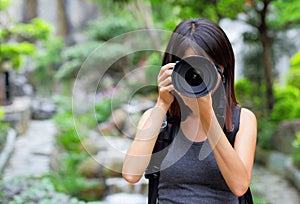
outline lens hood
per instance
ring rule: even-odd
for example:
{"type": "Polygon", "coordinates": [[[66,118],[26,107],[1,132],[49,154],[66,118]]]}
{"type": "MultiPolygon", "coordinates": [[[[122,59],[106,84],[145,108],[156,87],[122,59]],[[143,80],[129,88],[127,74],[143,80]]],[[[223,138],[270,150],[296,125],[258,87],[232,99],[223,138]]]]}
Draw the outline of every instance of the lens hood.
{"type": "Polygon", "coordinates": [[[175,89],[179,92],[185,96],[192,98],[196,98],[201,97],[206,95],[215,88],[217,83],[218,75],[216,68],[208,59],[200,56],[190,56],[182,59],[181,61],[177,62],[173,69],[172,76],[172,83],[175,89]]]}

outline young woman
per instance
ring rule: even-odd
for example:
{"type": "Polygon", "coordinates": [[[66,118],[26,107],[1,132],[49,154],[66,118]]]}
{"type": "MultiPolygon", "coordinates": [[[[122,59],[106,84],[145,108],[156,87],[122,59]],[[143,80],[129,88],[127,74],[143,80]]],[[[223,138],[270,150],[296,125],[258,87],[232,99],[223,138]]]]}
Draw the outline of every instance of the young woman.
{"type": "Polygon", "coordinates": [[[136,136],[128,150],[123,166],[123,177],[130,183],[137,183],[144,173],[150,161],[154,146],[163,123],[167,114],[173,116],[181,116],[180,128],[181,136],[177,136],[169,148],[168,152],[161,165],[158,193],[158,200],[160,204],[171,203],[186,203],[231,204],[238,203],[238,197],[243,195],[247,190],[250,184],[256,144],[257,128],[255,115],[249,110],[241,108],[239,128],[235,138],[234,146],[231,145],[224,132],[229,132],[233,130],[232,119],[232,110],[239,106],[236,100],[234,89],[234,55],[231,44],[223,30],[216,24],[207,19],[190,19],[180,23],[173,32],[164,55],[161,69],[158,76],[158,90],[159,94],[155,106],[145,112],[138,123],[136,136]],[[224,106],[225,112],[225,119],[224,126],[219,124],[213,108],[214,90],[202,97],[196,98],[189,98],[176,91],[172,83],[172,69],[177,61],[195,55],[204,57],[223,71],[218,77],[216,87],[223,86],[227,101],[224,106]],[[183,111],[183,106],[180,99],[189,110],[188,114],[183,111]],[[206,144],[208,144],[210,151],[202,151],[206,144]],[[226,79],[221,82],[221,74],[226,79]]]}

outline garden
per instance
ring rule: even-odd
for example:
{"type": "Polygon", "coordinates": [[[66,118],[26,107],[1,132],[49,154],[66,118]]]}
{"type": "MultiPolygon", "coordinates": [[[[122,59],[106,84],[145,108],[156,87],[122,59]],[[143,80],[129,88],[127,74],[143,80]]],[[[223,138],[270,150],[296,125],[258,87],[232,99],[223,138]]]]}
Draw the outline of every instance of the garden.
{"type": "MultiPolygon", "coordinates": [[[[292,188],[295,195],[295,204],[299,203],[300,181],[300,42],[298,38],[300,19],[300,2],[296,0],[286,1],[251,0],[239,1],[226,0],[222,1],[168,0],[162,2],[157,0],[96,0],[72,1],[60,0],[43,2],[35,0],[0,0],[0,167],[0,203],[9,204],[37,203],[46,204],[59,203],[74,204],[146,203],[147,189],[147,181],[143,179],[136,185],[129,185],[121,177],[122,162],[126,151],[135,134],[136,125],[143,112],[154,105],[157,97],[156,77],[161,67],[162,53],[173,29],[183,19],[198,17],[208,18],[220,24],[228,35],[232,43],[236,57],[236,73],[235,90],[239,104],[255,112],[258,123],[258,136],[255,160],[255,165],[263,168],[279,176],[292,188]],[[25,155],[25,150],[35,143],[39,150],[34,149],[31,158],[25,158],[24,166],[13,170],[15,154],[25,155]],[[35,162],[34,158],[47,158],[46,170],[36,174],[30,172],[31,167],[35,162]],[[47,139],[48,127],[38,125],[52,124],[51,139],[47,139]],[[33,139],[27,139],[29,132],[34,135],[33,139]],[[31,129],[33,124],[37,124],[35,131],[31,129]],[[48,143],[38,143],[39,138],[48,143]]],[[[251,186],[255,204],[274,204],[276,195],[268,196],[254,176],[251,186]]],[[[281,189],[283,195],[286,189],[281,189]]]]}

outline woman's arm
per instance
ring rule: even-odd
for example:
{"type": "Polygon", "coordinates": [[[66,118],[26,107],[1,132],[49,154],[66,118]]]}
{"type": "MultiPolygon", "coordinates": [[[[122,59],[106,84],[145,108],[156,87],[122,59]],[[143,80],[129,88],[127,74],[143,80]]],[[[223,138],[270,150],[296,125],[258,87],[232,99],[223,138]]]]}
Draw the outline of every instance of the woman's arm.
{"type": "Polygon", "coordinates": [[[232,147],[222,129],[219,125],[217,120],[214,114],[212,114],[210,126],[207,129],[207,135],[219,168],[227,184],[233,193],[237,196],[242,196],[247,190],[250,184],[254,159],[255,150],[256,146],[257,132],[257,124],[255,115],[250,111],[244,108],[241,110],[240,125],[239,130],[237,134],[235,139],[234,148],[232,147]]]}
{"type": "Polygon", "coordinates": [[[145,112],[141,118],[137,127],[136,135],[134,140],[130,146],[127,152],[123,165],[122,174],[125,179],[126,180],[131,183],[135,183],[139,181],[146,169],[150,161],[153,149],[162,124],[166,114],[166,112],[164,108],[158,105],[153,108],[145,112]]]}
{"type": "Polygon", "coordinates": [[[171,84],[171,75],[172,71],[170,70],[174,65],[174,63],[169,63],[161,68],[160,72],[158,76],[158,88],[159,94],[157,102],[154,108],[148,110],[144,113],[139,122],[137,127],[135,139],[130,146],[127,152],[123,165],[122,174],[125,180],[131,183],[135,183],[139,181],[146,169],[150,161],[153,149],[156,141],[164,119],[169,108],[175,97],[169,92],[175,88],[171,84]]]}

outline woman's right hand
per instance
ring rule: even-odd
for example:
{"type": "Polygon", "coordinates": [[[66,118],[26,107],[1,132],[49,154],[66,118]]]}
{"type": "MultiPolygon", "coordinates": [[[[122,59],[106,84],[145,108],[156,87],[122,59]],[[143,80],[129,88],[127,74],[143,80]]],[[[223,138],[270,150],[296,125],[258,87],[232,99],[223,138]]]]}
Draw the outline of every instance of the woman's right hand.
{"type": "Polygon", "coordinates": [[[163,66],[162,66],[158,75],[157,82],[158,80],[158,92],[159,94],[157,103],[161,103],[168,108],[169,108],[174,99],[174,95],[170,92],[173,90],[174,90],[174,86],[172,84],[172,79],[171,77],[172,73],[172,69],[175,65],[175,63],[169,63],[163,66]]]}

